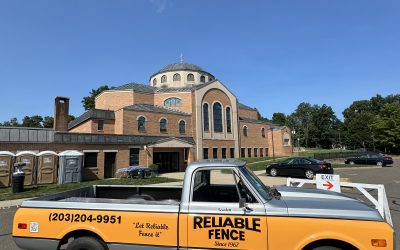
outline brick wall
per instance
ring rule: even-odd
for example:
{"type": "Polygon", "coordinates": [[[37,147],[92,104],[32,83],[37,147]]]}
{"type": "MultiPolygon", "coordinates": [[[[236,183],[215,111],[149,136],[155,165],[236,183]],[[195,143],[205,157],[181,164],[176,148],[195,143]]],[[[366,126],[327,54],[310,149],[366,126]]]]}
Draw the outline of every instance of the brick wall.
{"type": "Polygon", "coordinates": [[[256,153],[258,157],[262,156],[266,157],[266,148],[268,148],[268,139],[267,130],[269,129],[269,125],[263,124],[252,123],[240,121],[239,124],[240,147],[240,153],[241,157],[245,157],[249,157],[248,150],[251,149],[251,157],[255,157],[256,153]],[[247,136],[244,136],[243,129],[244,126],[247,126],[248,131],[247,136]],[[262,136],[262,128],[266,129],[265,130],[265,137],[262,136]],[[245,155],[243,156],[241,148],[245,148],[245,155]],[[262,154],[259,152],[262,151],[262,154]]]}
{"type": "MultiPolygon", "coordinates": [[[[145,112],[129,110],[123,110],[123,116],[122,127],[123,125],[122,133],[132,135],[150,135],[154,136],[158,135],[167,136],[173,136],[177,137],[182,136],[190,136],[192,127],[191,122],[191,116],[180,115],[170,114],[166,114],[150,112],[145,112]],[[144,116],[146,119],[146,132],[138,132],[138,124],[137,120],[139,116],[144,116]],[[167,118],[167,132],[160,132],[160,122],[159,122],[161,118],[167,118]],[[186,124],[186,130],[185,134],[180,134],[178,122],[181,120],[185,120],[186,124]]],[[[117,121],[117,115],[116,118],[117,121]]]]}
{"type": "Polygon", "coordinates": [[[98,120],[89,120],[85,122],[76,126],[70,130],[69,131],[69,132],[78,133],[85,133],[104,134],[102,133],[109,134],[114,134],[115,130],[114,129],[115,124],[114,120],[104,120],[103,130],[101,131],[98,130],[98,120]]]}
{"type": "Polygon", "coordinates": [[[292,155],[292,148],[291,143],[288,145],[284,145],[283,141],[283,137],[284,133],[288,133],[290,136],[290,130],[287,128],[279,130],[273,130],[273,142],[272,139],[272,131],[269,130],[268,133],[269,153],[270,157],[271,155],[272,157],[273,151],[272,147],[274,147],[275,156],[288,156],[292,155]]]}
{"type": "Polygon", "coordinates": [[[134,104],[134,92],[132,91],[105,91],[96,97],[95,102],[95,109],[113,110],[117,110],[123,107],[128,106],[134,104]]]}
{"type": "Polygon", "coordinates": [[[134,96],[133,103],[136,104],[147,104],[154,105],[154,95],[152,94],[146,93],[134,92],[134,96]]]}
{"type": "Polygon", "coordinates": [[[92,132],[93,122],[92,120],[89,120],[85,122],[80,124],[69,130],[69,132],[78,133],[90,133],[92,132]]]}
{"type": "Polygon", "coordinates": [[[240,108],[238,109],[239,117],[244,117],[254,119],[258,119],[258,112],[256,110],[252,110],[240,108]]]}
{"type": "Polygon", "coordinates": [[[230,158],[230,148],[235,148],[235,141],[231,140],[212,140],[204,139],[203,142],[203,149],[201,149],[202,154],[203,154],[203,150],[204,148],[208,148],[209,155],[209,159],[212,159],[213,157],[213,148],[218,148],[217,153],[218,151],[218,159],[222,159],[222,148],[226,148],[226,158],[230,158]]]}
{"type": "Polygon", "coordinates": [[[171,108],[184,112],[189,113],[193,113],[193,109],[192,104],[193,101],[191,92],[181,92],[179,93],[159,93],[155,94],[154,99],[154,105],[163,106],[164,106],[164,101],[169,98],[174,97],[181,99],[182,103],[180,106],[175,106],[171,108]]]}
{"type": "Polygon", "coordinates": [[[212,112],[212,105],[214,101],[219,101],[223,105],[223,109],[224,108],[228,105],[232,107],[232,105],[228,96],[222,91],[218,89],[211,89],[204,95],[203,99],[203,103],[206,102],[210,105],[210,109],[212,112]]]}

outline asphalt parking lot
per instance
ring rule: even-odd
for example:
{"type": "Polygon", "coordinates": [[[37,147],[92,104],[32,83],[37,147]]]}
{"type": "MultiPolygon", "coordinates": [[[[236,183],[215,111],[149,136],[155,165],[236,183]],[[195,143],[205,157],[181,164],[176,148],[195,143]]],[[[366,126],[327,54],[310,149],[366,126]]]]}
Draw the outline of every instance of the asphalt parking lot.
{"type": "MultiPolygon", "coordinates": [[[[377,168],[368,168],[346,169],[338,169],[334,172],[342,177],[349,178],[352,182],[378,184],[384,184],[388,198],[392,218],[396,235],[400,235],[400,165],[397,160],[397,164],[391,167],[377,168]]],[[[0,209],[0,250],[10,250],[19,249],[14,243],[11,236],[12,224],[13,217],[17,207],[11,207],[13,208],[0,209]]]]}

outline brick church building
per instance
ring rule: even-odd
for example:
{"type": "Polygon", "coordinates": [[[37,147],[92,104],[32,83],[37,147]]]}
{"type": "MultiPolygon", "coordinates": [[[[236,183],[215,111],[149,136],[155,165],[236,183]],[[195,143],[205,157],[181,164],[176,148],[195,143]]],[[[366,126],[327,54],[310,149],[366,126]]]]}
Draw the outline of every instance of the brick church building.
{"type": "Polygon", "coordinates": [[[47,150],[59,151],[69,149],[81,150],[84,154],[85,179],[113,177],[118,168],[135,165],[146,166],[154,163],[158,165],[160,172],[183,171],[188,164],[199,159],[252,157],[285,156],[292,154],[290,129],[283,126],[276,126],[261,120],[257,109],[240,103],[237,97],[221,82],[210,73],[195,65],[182,62],[168,65],[149,77],[149,84],[130,83],[100,93],[95,100],[95,109],[86,112],[67,124],[69,101],[68,97],[57,97],[55,101],[55,117],[54,130],[46,131],[51,135],[40,141],[26,141],[22,140],[4,141],[0,138],[0,150],[20,151],[29,149],[38,151],[47,150]]]}

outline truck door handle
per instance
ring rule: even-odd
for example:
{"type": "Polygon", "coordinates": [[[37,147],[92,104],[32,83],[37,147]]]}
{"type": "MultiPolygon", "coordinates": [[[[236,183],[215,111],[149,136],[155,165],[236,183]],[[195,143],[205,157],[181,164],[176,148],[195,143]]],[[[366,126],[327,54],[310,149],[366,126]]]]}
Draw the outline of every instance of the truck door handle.
{"type": "Polygon", "coordinates": [[[253,209],[248,206],[246,206],[242,208],[244,209],[242,210],[247,211],[255,211],[253,209]]]}

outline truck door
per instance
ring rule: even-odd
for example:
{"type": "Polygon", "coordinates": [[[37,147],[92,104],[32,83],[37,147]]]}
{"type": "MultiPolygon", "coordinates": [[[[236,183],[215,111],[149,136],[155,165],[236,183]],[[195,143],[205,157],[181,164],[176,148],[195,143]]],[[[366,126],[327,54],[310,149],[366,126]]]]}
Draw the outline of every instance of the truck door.
{"type": "Polygon", "coordinates": [[[195,172],[192,177],[191,192],[189,202],[189,211],[187,223],[187,241],[188,249],[195,248],[241,249],[267,249],[267,225],[264,205],[257,200],[247,187],[244,181],[240,179],[234,169],[214,169],[200,169],[195,172]]]}

